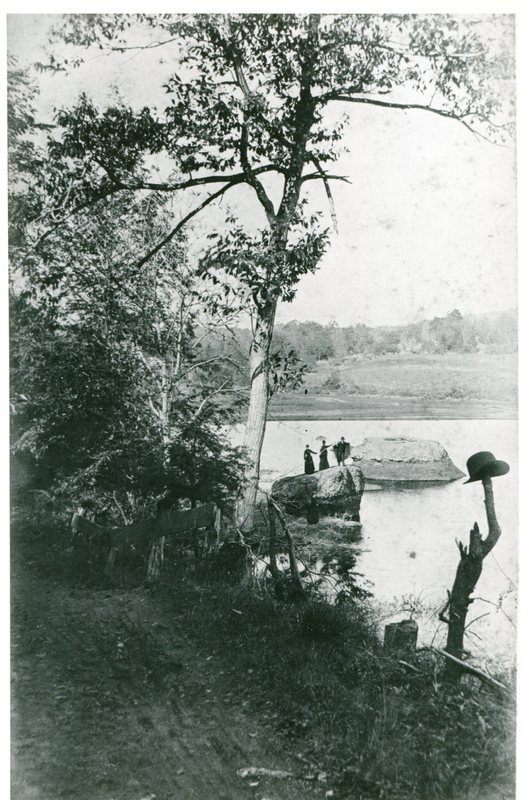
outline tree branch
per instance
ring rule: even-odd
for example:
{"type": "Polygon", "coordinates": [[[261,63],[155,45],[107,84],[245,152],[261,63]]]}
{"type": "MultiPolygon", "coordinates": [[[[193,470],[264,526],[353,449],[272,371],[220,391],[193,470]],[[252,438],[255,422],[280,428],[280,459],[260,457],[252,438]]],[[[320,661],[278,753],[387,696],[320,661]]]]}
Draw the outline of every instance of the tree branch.
{"type": "Polygon", "coordinates": [[[274,499],[272,495],[268,495],[268,501],[275,510],[276,512],[282,527],[287,541],[289,554],[290,570],[292,582],[299,595],[304,595],[304,587],[298,569],[294,545],[293,539],[289,530],[283,510],[280,504],[274,499]]]}
{"type": "MultiPolygon", "coordinates": [[[[351,185],[353,185],[349,178],[346,176],[336,175],[325,173],[324,176],[327,180],[337,180],[345,182],[351,185]]],[[[322,179],[322,176],[319,172],[306,174],[301,179],[301,183],[310,180],[322,179]]]]}
{"type": "Polygon", "coordinates": [[[319,172],[323,182],[325,190],[329,202],[331,217],[336,235],[338,232],[338,225],[334,202],[330,187],[329,181],[327,176],[323,169],[319,160],[316,156],[312,155],[310,159],[319,172]]]}
{"type": "MultiPolygon", "coordinates": [[[[184,189],[218,183],[228,183],[232,185],[243,182],[247,178],[244,172],[227,175],[209,175],[190,179],[177,183],[158,183],[146,181],[135,181],[131,183],[126,183],[112,176],[107,166],[97,161],[113,182],[112,186],[102,191],[94,197],[75,206],[69,213],[54,224],[40,236],[35,245],[35,248],[54,231],[61,226],[74,215],[121,191],[132,191],[147,190],[165,192],[174,192],[184,189]]],[[[251,169],[254,175],[275,171],[284,174],[285,169],[279,165],[270,164],[251,169]]],[[[50,209],[46,214],[53,214],[57,209],[50,209]]]]}
{"type": "Polygon", "coordinates": [[[317,103],[321,102],[324,103],[341,97],[342,95],[347,96],[355,94],[369,94],[365,92],[361,83],[356,85],[335,87],[333,90],[320,95],[316,95],[314,99],[317,103]]]}
{"type": "MultiPolygon", "coordinates": [[[[137,181],[131,184],[121,183],[121,188],[132,190],[149,190],[167,192],[180,191],[178,190],[205,185],[213,183],[240,182],[247,178],[246,173],[243,172],[230,175],[225,175],[219,174],[203,176],[172,184],[168,183],[158,183],[146,181],[137,181]]],[[[268,164],[256,168],[252,168],[253,175],[274,171],[281,173],[285,172],[284,168],[274,164],[268,164]]]]}
{"type": "Polygon", "coordinates": [[[443,57],[447,59],[456,58],[465,59],[475,58],[486,53],[483,49],[466,53],[448,53],[444,52],[420,53],[414,52],[405,48],[403,44],[399,47],[372,41],[367,43],[363,40],[350,38],[337,43],[330,43],[321,47],[321,52],[328,52],[334,49],[347,46],[360,46],[364,50],[375,49],[379,49],[387,51],[403,57],[412,58],[423,58],[430,59],[443,57]]]}
{"type": "Polygon", "coordinates": [[[241,179],[230,183],[224,186],[219,190],[208,196],[204,201],[185,216],[179,222],[161,241],[144,256],[140,260],[134,267],[140,268],[163,248],[167,244],[173,239],[189,220],[195,216],[208,205],[216,199],[224,194],[229,188],[242,182],[241,179]]]}
{"type": "Polygon", "coordinates": [[[203,399],[199,406],[197,410],[193,415],[188,425],[192,424],[199,417],[205,406],[211,400],[213,396],[223,392],[227,386],[230,380],[226,380],[223,384],[203,399]]]}
{"type": "Polygon", "coordinates": [[[263,207],[269,222],[273,224],[275,217],[275,211],[272,202],[262,184],[257,178],[249,162],[248,149],[248,141],[247,122],[243,122],[242,126],[240,144],[240,158],[246,181],[254,190],[260,203],[263,207]]]}
{"type": "Polygon", "coordinates": [[[361,97],[352,97],[345,95],[335,95],[331,92],[326,95],[322,95],[317,99],[326,102],[329,100],[370,105],[386,108],[401,110],[417,110],[426,111],[458,122],[466,128],[474,135],[490,143],[499,146],[504,146],[499,143],[493,141],[474,129],[463,117],[446,110],[422,104],[412,103],[399,103],[368,98],[361,97]]]}
{"type": "Polygon", "coordinates": [[[481,545],[484,558],[491,551],[496,544],[502,533],[500,526],[497,519],[494,504],[494,498],[492,484],[492,480],[488,478],[482,481],[483,485],[485,498],[484,500],[488,524],[488,535],[481,545]]]}
{"type": "MultiPolygon", "coordinates": [[[[257,178],[249,162],[248,145],[248,117],[247,108],[243,108],[244,120],[241,127],[240,150],[240,158],[243,171],[247,182],[251,185],[264,209],[269,222],[272,225],[275,219],[275,211],[273,205],[262,184],[257,178]]],[[[252,95],[243,71],[240,57],[238,51],[234,42],[232,42],[232,59],[237,83],[243,94],[246,105],[250,102],[252,95]]],[[[228,28],[231,34],[231,25],[227,17],[228,28]]]]}
{"type": "Polygon", "coordinates": [[[183,379],[186,375],[190,374],[193,370],[206,365],[210,363],[221,361],[226,361],[230,363],[240,372],[245,375],[244,371],[240,369],[239,365],[228,355],[219,355],[204,360],[199,362],[194,363],[180,375],[180,379],[183,379]]]}
{"type": "Polygon", "coordinates": [[[424,645],[421,649],[429,650],[437,654],[442,656],[452,662],[458,667],[479,678],[504,691],[508,691],[508,687],[477,668],[443,650],[430,645],[424,645]]]}
{"type": "Polygon", "coordinates": [[[296,104],[295,113],[293,139],[283,192],[278,214],[283,224],[284,230],[288,227],[298,203],[302,181],[302,173],[305,165],[307,144],[315,117],[316,99],[312,94],[313,77],[319,53],[317,36],[320,22],[320,14],[310,14],[308,18],[308,34],[305,42],[306,51],[302,60],[301,73],[299,79],[299,96],[296,104]]]}
{"type": "Polygon", "coordinates": [[[149,44],[145,45],[127,46],[120,46],[118,45],[107,48],[110,52],[123,52],[131,50],[143,50],[154,49],[179,40],[177,36],[163,41],[156,42],[149,44]]]}
{"type": "Polygon", "coordinates": [[[163,416],[160,410],[156,408],[151,397],[149,397],[148,400],[148,404],[151,410],[157,419],[160,421],[162,420],[163,416]]]}

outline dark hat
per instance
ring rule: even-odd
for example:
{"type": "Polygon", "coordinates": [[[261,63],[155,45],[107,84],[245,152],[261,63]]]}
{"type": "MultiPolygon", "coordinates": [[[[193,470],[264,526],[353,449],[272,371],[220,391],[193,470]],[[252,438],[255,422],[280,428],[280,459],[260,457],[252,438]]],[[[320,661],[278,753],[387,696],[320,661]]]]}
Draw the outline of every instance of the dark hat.
{"type": "Polygon", "coordinates": [[[471,456],[467,461],[467,470],[470,477],[464,483],[479,481],[488,478],[497,477],[508,473],[510,468],[508,464],[504,461],[496,460],[493,454],[487,451],[482,451],[471,456]]]}

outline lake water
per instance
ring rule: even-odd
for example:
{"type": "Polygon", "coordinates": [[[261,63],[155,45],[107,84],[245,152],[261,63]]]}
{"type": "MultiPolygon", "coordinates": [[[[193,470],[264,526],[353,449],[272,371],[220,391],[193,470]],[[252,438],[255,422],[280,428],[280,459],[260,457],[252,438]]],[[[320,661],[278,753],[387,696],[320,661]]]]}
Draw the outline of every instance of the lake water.
{"type": "MultiPolygon", "coordinates": [[[[517,422],[508,420],[405,420],[400,421],[336,421],[268,422],[262,456],[261,484],[267,488],[276,478],[303,472],[303,447],[308,443],[314,451],[320,448],[319,436],[324,436],[329,444],[343,436],[354,446],[370,436],[399,436],[432,439],[443,445],[456,465],[464,471],[467,458],[478,450],[491,450],[497,458],[509,461],[510,473],[494,480],[495,505],[503,536],[485,560],[475,596],[481,598],[471,605],[468,621],[475,619],[468,631],[466,646],[480,663],[498,660],[511,665],[515,657],[516,617],[518,501],[517,484],[517,422]]],[[[406,611],[397,610],[412,604],[418,608],[417,618],[422,643],[445,645],[446,626],[438,621],[438,610],[445,601],[454,579],[459,557],[456,539],[468,544],[470,527],[477,521],[484,536],[487,532],[482,483],[463,485],[463,479],[445,484],[415,488],[385,488],[365,491],[361,506],[362,534],[360,542],[351,546],[359,551],[357,567],[372,592],[381,627],[387,622],[408,617],[406,611]]],[[[238,428],[234,438],[241,440],[242,428],[238,428]]]]}

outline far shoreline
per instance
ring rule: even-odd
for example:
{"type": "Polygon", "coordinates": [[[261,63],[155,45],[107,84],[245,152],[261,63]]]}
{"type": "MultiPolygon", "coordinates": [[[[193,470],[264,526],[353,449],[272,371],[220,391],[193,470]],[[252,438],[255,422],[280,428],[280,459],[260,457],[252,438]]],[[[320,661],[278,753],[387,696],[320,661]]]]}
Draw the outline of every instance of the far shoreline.
{"type": "Polygon", "coordinates": [[[517,421],[517,404],[513,402],[500,402],[489,400],[428,399],[416,397],[401,396],[357,395],[350,396],[336,395],[284,395],[273,400],[268,413],[268,421],[277,421],[342,420],[346,421],[365,420],[445,420],[472,419],[492,420],[490,419],[517,421]]]}

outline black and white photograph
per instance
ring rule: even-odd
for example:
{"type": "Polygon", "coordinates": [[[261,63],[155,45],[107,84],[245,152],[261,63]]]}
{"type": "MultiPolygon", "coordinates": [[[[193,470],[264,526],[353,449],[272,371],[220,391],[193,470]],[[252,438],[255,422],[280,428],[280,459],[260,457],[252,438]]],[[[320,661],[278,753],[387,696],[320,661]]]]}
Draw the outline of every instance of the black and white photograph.
{"type": "Polygon", "coordinates": [[[12,800],[514,800],[522,796],[516,777],[519,564],[518,337],[517,83],[518,15],[498,0],[473,10],[348,8],[220,9],[135,7],[113,12],[9,8],[6,21],[9,356],[10,553],[10,775],[12,800]]]}

